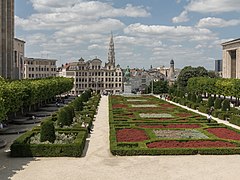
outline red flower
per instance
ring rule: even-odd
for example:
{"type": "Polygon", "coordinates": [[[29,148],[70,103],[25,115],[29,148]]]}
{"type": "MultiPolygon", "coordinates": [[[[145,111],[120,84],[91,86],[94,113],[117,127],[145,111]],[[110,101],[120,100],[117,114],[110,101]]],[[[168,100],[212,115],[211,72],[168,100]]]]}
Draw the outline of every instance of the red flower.
{"type": "Polygon", "coordinates": [[[117,130],[117,142],[138,142],[143,141],[148,139],[147,135],[146,135],[145,131],[136,129],[120,129],[122,130],[117,130]]]}
{"type": "Polygon", "coordinates": [[[240,134],[232,130],[230,130],[226,128],[210,128],[206,130],[210,133],[211,133],[220,138],[234,140],[240,140],[240,134]]]}

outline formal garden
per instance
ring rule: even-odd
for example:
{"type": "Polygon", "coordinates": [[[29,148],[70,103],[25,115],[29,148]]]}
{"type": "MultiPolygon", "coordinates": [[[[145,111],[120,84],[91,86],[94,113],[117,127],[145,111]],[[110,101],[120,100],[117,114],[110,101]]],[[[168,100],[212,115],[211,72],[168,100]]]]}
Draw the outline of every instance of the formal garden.
{"type": "MultiPolygon", "coordinates": [[[[165,101],[150,95],[143,95],[141,96],[112,96],[109,98],[110,134],[110,147],[112,154],[117,155],[164,155],[197,154],[240,154],[240,131],[229,127],[223,124],[220,124],[213,120],[209,123],[206,117],[171,104],[165,101]]],[[[177,98],[172,95],[172,98],[177,98]]]]}
{"type": "Polygon", "coordinates": [[[48,117],[42,121],[41,126],[38,126],[29,131],[25,133],[15,140],[11,146],[11,156],[20,157],[32,156],[36,157],[40,156],[49,157],[65,156],[74,157],[79,157],[82,155],[88,134],[93,122],[95,114],[96,114],[100,98],[100,94],[95,94],[90,90],[83,93],[73,101],[67,105],[61,108],[55,113],[50,117],[48,117]]]}

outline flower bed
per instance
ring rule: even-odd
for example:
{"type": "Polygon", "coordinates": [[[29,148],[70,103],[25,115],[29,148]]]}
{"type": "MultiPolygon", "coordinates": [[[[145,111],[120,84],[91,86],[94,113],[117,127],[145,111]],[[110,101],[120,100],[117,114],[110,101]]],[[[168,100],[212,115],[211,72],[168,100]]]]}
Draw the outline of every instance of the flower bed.
{"type": "Polygon", "coordinates": [[[240,140],[240,134],[232,130],[225,128],[210,128],[206,130],[210,133],[211,133],[220,138],[234,140],[240,140]]]}
{"type": "Polygon", "coordinates": [[[192,129],[196,128],[200,128],[201,126],[197,124],[169,124],[167,125],[140,125],[140,127],[145,128],[154,128],[152,129],[161,128],[188,128],[192,129]]]}
{"type": "Polygon", "coordinates": [[[181,141],[168,140],[165,140],[161,141],[149,143],[147,145],[148,148],[211,148],[216,147],[214,148],[225,147],[236,147],[236,145],[232,143],[228,142],[220,141],[216,141],[204,140],[206,141],[200,140],[194,140],[181,142],[181,141]]]}
{"type": "Polygon", "coordinates": [[[187,113],[180,113],[176,114],[176,116],[181,117],[188,117],[193,116],[193,114],[187,113]]]}
{"type": "Polygon", "coordinates": [[[171,114],[163,113],[158,114],[150,113],[141,113],[138,115],[142,118],[172,118],[173,116],[171,114]]]}
{"type": "Polygon", "coordinates": [[[157,105],[151,104],[140,104],[136,105],[130,105],[133,107],[138,107],[136,108],[143,107],[148,107],[146,108],[153,107],[159,107],[157,105]]]}
{"type": "Polygon", "coordinates": [[[112,105],[113,110],[114,109],[119,108],[127,108],[127,105],[121,104],[116,104],[112,105]]]}
{"type": "Polygon", "coordinates": [[[146,102],[148,100],[142,99],[127,99],[128,102],[146,102]]]}
{"type": "Polygon", "coordinates": [[[180,138],[185,139],[208,139],[209,137],[202,133],[196,130],[191,129],[179,130],[171,130],[168,129],[164,130],[153,130],[153,131],[158,138],[162,138],[166,139],[164,138],[173,139],[182,139],[180,138]]]}
{"type": "Polygon", "coordinates": [[[135,129],[120,129],[122,130],[117,130],[116,137],[117,135],[117,142],[137,142],[141,141],[148,140],[148,138],[145,132],[146,131],[135,129]]]}

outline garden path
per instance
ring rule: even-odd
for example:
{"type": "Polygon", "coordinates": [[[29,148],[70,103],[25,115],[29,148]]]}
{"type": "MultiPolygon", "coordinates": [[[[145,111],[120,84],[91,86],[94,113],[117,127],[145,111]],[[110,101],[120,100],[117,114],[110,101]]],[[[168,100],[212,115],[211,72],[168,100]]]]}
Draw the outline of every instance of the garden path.
{"type": "Polygon", "coordinates": [[[77,158],[71,158],[67,157],[59,158],[36,158],[25,165],[22,170],[18,170],[11,179],[16,180],[33,180],[31,179],[40,180],[125,180],[123,179],[132,180],[183,180],[201,180],[216,180],[214,179],[223,180],[228,179],[235,180],[239,179],[240,173],[238,170],[240,167],[240,155],[224,156],[203,156],[199,155],[189,156],[135,156],[129,157],[111,156],[109,148],[109,136],[108,113],[108,100],[107,96],[103,96],[100,102],[100,105],[96,119],[94,123],[94,130],[89,139],[88,148],[85,157],[77,158]]]}

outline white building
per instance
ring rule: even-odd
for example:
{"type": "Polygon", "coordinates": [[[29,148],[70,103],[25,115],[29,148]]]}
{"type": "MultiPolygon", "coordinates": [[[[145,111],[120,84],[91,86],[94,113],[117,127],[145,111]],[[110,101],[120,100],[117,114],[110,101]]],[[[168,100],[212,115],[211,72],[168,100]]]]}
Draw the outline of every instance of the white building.
{"type": "Polygon", "coordinates": [[[83,58],[80,59],[76,62],[71,62],[66,64],[60,69],[59,76],[67,77],[75,79],[74,80],[74,86],[70,93],[73,95],[77,95],[90,88],[96,91],[112,93],[112,94],[121,93],[123,89],[123,75],[121,67],[119,65],[115,66],[115,57],[113,37],[111,34],[110,45],[109,43],[108,62],[103,66],[102,67],[102,62],[100,59],[96,58],[92,60],[85,61],[83,58]]]}
{"type": "Polygon", "coordinates": [[[24,64],[25,48],[25,41],[15,38],[14,39],[14,67],[16,68],[15,72],[16,76],[16,79],[23,79],[24,73],[24,64]]]}
{"type": "Polygon", "coordinates": [[[53,59],[49,59],[31,58],[25,58],[24,61],[24,79],[35,79],[39,78],[54,77],[56,76],[56,69],[57,71],[56,65],[56,61],[58,60],[53,59]]]}

